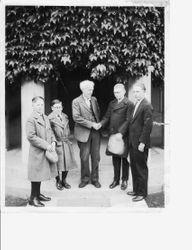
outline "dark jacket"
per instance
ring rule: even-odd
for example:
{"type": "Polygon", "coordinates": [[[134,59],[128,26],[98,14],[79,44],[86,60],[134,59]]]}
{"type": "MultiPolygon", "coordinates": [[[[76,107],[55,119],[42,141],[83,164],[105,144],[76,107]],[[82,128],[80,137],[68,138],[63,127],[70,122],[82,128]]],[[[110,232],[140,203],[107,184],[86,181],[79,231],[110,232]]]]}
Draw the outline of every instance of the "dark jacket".
{"type": "Polygon", "coordinates": [[[134,117],[132,116],[129,126],[129,139],[130,143],[133,147],[134,148],[138,148],[138,146],[140,142],[144,143],[146,148],[149,148],[150,146],[150,136],[152,129],[153,122],[152,118],[152,114],[153,110],[152,105],[144,98],[141,102],[137,109],[135,114],[134,117]]]}
{"type": "Polygon", "coordinates": [[[101,121],[102,126],[105,127],[108,123],[109,125],[109,132],[110,136],[112,134],[120,133],[124,136],[123,137],[125,144],[125,152],[123,155],[123,157],[127,157],[128,155],[128,128],[132,112],[134,107],[132,102],[127,99],[129,98],[125,97],[124,98],[119,104],[118,101],[115,99],[113,100],[109,103],[107,111],[101,121]]]}

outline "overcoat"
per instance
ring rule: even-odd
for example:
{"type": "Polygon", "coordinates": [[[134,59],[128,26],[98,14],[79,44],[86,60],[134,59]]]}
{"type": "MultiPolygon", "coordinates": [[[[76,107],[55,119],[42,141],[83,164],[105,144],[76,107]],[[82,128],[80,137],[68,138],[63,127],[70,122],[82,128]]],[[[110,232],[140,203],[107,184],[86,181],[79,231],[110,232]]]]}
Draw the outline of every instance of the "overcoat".
{"type": "MultiPolygon", "coordinates": [[[[80,142],[87,142],[91,131],[92,125],[93,120],[91,119],[93,118],[92,113],[90,109],[87,105],[83,97],[83,95],[80,95],[80,96],[74,99],[72,103],[73,120],[75,121],[74,134],[75,138],[80,142]]],[[[100,111],[98,103],[96,98],[92,96],[91,98],[91,102],[93,110],[96,119],[96,123],[100,121],[100,111]]]]}
{"type": "Polygon", "coordinates": [[[56,151],[58,156],[57,169],[59,171],[67,171],[71,169],[77,168],[77,164],[74,156],[74,152],[73,148],[72,143],[69,139],[70,132],[68,116],[66,114],[62,113],[62,120],[52,112],[49,116],[48,115],[51,125],[52,129],[56,139],[56,151]]]}
{"type": "Polygon", "coordinates": [[[27,138],[30,144],[28,162],[28,178],[30,181],[39,182],[50,179],[50,178],[55,177],[57,176],[56,165],[49,162],[45,156],[45,153],[48,146],[54,141],[55,141],[55,138],[51,129],[50,123],[48,117],[44,114],[43,117],[36,112],[33,112],[31,116],[28,119],[26,123],[26,132],[27,138]]]}
{"type": "MultiPolygon", "coordinates": [[[[134,105],[131,101],[129,101],[127,97],[124,97],[124,98],[119,104],[116,98],[109,103],[107,111],[103,118],[102,117],[101,123],[103,127],[107,125],[109,122],[109,135],[113,134],[120,133],[123,135],[123,139],[125,144],[125,149],[124,153],[121,157],[127,157],[128,155],[129,148],[128,147],[128,128],[130,120],[134,105]]],[[[105,152],[109,155],[111,154],[107,151],[105,152]]]]}

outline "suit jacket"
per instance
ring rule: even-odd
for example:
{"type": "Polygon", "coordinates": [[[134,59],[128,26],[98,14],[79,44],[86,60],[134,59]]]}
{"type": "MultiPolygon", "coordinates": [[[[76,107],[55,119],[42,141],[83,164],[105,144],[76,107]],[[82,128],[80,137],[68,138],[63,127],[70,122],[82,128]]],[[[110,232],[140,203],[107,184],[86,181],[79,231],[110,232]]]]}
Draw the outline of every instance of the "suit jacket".
{"type": "Polygon", "coordinates": [[[29,118],[26,123],[26,130],[27,138],[30,143],[29,153],[28,164],[28,179],[31,181],[41,181],[50,179],[51,177],[55,177],[57,174],[56,169],[56,165],[49,162],[45,156],[45,153],[47,148],[51,143],[51,142],[55,141],[55,138],[51,129],[50,123],[48,118],[45,114],[44,116],[44,120],[41,118],[43,117],[38,114],[39,113],[33,112],[31,116],[29,118]]]}
{"type": "Polygon", "coordinates": [[[133,147],[133,148],[137,149],[140,142],[144,143],[146,148],[149,148],[150,146],[150,136],[152,129],[153,124],[152,115],[153,109],[151,104],[144,98],[139,105],[133,118],[133,116],[132,116],[129,127],[129,137],[130,143],[133,147]]]}
{"type": "MultiPolygon", "coordinates": [[[[74,134],[75,137],[78,141],[83,142],[87,142],[89,137],[92,126],[93,119],[92,112],[86,103],[83,97],[83,95],[81,95],[72,101],[72,108],[73,120],[75,121],[74,134]]],[[[99,122],[100,120],[100,111],[98,103],[96,98],[95,97],[91,97],[91,101],[94,114],[96,118],[96,122],[99,122]]]]}
{"type": "Polygon", "coordinates": [[[125,151],[123,155],[123,157],[127,157],[128,153],[128,127],[130,120],[131,115],[133,110],[134,105],[133,104],[131,101],[129,101],[127,97],[124,97],[124,98],[120,103],[115,99],[110,102],[106,113],[102,119],[101,123],[103,127],[109,124],[109,132],[110,136],[112,134],[120,133],[124,136],[123,137],[125,144],[125,151]]]}
{"type": "Polygon", "coordinates": [[[53,112],[47,117],[49,117],[50,123],[56,139],[56,151],[58,156],[57,169],[59,171],[67,171],[71,169],[77,168],[77,164],[75,160],[73,146],[72,148],[72,143],[69,139],[70,132],[68,116],[66,114],[62,113],[62,122],[53,112]]]}

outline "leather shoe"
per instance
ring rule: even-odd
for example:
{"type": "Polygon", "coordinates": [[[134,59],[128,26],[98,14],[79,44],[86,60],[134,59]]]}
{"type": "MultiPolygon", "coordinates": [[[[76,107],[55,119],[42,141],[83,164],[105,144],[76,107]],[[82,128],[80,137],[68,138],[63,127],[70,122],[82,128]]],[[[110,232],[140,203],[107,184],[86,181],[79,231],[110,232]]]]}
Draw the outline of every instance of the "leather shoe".
{"type": "Polygon", "coordinates": [[[97,188],[101,188],[101,184],[97,181],[91,183],[97,188]]]}
{"type": "Polygon", "coordinates": [[[39,201],[40,200],[36,197],[32,197],[34,198],[30,198],[29,201],[29,205],[37,207],[44,207],[45,205],[39,201]]]}
{"type": "Polygon", "coordinates": [[[41,201],[50,201],[52,199],[49,197],[44,196],[46,195],[41,194],[38,196],[38,199],[41,201]]]}
{"type": "Polygon", "coordinates": [[[89,182],[82,182],[79,184],[79,188],[81,188],[85,187],[88,183],[89,182]]]}
{"type": "Polygon", "coordinates": [[[114,181],[110,184],[109,188],[112,189],[119,185],[119,181],[114,181]]]}
{"type": "Polygon", "coordinates": [[[65,181],[63,181],[62,184],[63,187],[67,189],[70,189],[72,187],[65,181]]]}
{"type": "Polygon", "coordinates": [[[64,188],[61,181],[59,180],[57,180],[56,183],[56,188],[59,190],[63,190],[64,188]]]}
{"type": "Polygon", "coordinates": [[[143,196],[137,196],[133,198],[132,201],[136,202],[139,201],[143,200],[145,197],[143,196]]]}
{"type": "Polygon", "coordinates": [[[125,190],[127,187],[127,181],[122,181],[121,186],[121,190],[125,190]]]}
{"type": "Polygon", "coordinates": [[[128,190],[127,195],[133,196],[137,196],[135,192],[129,191],[128,190]]]}

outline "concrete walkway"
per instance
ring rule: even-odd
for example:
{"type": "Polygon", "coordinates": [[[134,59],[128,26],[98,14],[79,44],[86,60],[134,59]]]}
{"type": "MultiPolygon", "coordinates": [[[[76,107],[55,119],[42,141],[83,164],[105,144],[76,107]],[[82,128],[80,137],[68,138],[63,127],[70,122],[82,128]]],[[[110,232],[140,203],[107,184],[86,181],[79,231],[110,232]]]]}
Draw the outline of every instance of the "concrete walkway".
{"type": "MultiPolygon", "coordinates": [[[[52,201],[46,203],[46,206],[57,207],[103,207],[134,208],[146,208],[147,206],[144,200],[140,202],[132,202],[131,197],[126,194],[127,190],[132,190],[131,172],[128,184],[128,188],[126,191],[122,191],[119,186],[112,190],[108,187],[113,178],[113,170],[111,157],[105,155],[106,141],[104,138],[101,145],[101,155],[100,170],[99,174],[102,187],[99,190],[90,184],[81,190],[78,186],[80,179],[80,164],[77,169],[69,172],[67,181],[73,187],[69,190],[65,189],[61,191],[57,190],[55,186],[55,179],[49,181],[43,182],[41,188],[42,193],[52,196],[52,201]]],[[[29,197],[30,191],[30,183],[27,179],[27,165],[21,163],[21,149],[17,149],[6,152],[5,173],[5,194],[20,197],[25,199],[29,197]]],[[[151,148],[149,155],[149,193],[162,191],[163,187],[164,165],[164,150],[157,148],[151,148]]],[[[73,142],[77,162],[79,163],[79,150],[76,142],[73,142]]]]}

